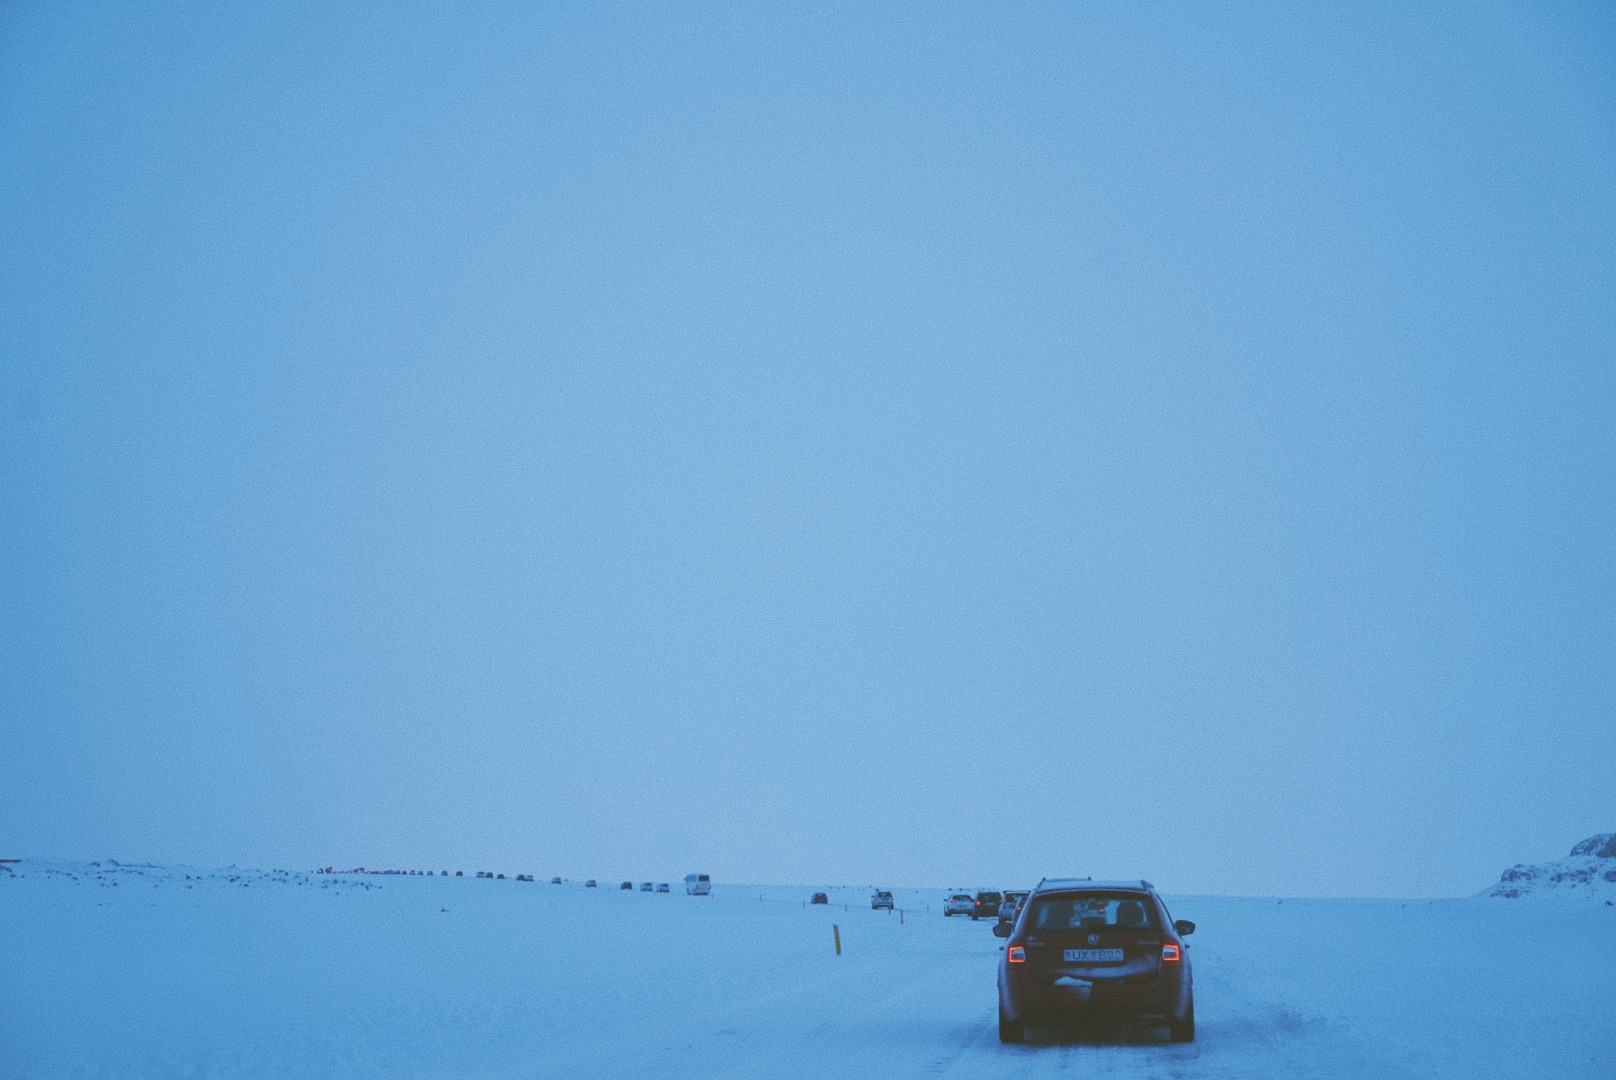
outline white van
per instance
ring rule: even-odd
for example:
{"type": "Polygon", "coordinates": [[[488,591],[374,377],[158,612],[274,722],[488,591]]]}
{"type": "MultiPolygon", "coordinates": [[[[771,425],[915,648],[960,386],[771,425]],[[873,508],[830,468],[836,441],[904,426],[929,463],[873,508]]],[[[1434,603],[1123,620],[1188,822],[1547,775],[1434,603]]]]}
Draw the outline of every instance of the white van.
{"type": "Polygon", "coordinates": [[[692,873],[685,876],[685,887],[688,895],[710,895],[712,886],[709,875],[692,873]]]}

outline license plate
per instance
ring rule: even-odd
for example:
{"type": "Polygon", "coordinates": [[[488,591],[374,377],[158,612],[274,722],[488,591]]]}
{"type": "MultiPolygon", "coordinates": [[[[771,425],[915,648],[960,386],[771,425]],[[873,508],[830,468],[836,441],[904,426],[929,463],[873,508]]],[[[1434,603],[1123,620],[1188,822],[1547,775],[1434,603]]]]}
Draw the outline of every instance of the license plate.
{"type": "Polygon", "coordinates": [[[1063,959],[1067,962],[1085,963],[1104,962],[1119,962],[1124,959],[1123,949],[1065,949],[1063,959]]]}

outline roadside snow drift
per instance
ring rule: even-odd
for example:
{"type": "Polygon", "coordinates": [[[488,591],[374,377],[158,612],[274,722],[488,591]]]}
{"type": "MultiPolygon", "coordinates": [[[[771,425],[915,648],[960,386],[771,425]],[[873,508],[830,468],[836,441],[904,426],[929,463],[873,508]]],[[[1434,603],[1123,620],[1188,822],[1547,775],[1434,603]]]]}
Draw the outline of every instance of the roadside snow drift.
{"type": "Polygon", "coordinates": [[[1321,901],[1169,897],[1174,917],[1193,919],[1199,1041],[1168,1045],[1151,1029],[1036,1033],[1030,1045],[1000,1046],[995,1035],[994,976],[999,944],[986,923],[941,917],[942,891],[894,890],[900,912],[870,911],[868,889],[830,889],[830,905],[807,906],[813,888],[716,886],[711,898],[477,878],[390,877],[26,862],[0,873],[0,921],[9,942],[0,985],[0,1075],[23,1080],[100,1077],[740,1078],[1036,1077],[1066,1072],[1097,1077],[1546,1077],[1610,1079],[1616,1072],[1616,908],[1595,903],[1542,906],[1481,901],[1321,901]],[[843,955],[833,953],[832,925],[839,926],[843,955]]]}

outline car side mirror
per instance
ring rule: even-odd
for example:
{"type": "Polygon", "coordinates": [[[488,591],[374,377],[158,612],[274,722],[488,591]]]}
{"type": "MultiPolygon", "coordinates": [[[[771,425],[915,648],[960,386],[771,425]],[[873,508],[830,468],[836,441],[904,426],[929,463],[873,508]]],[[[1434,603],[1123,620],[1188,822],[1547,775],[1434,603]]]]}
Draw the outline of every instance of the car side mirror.
{"type": "Polygon", "coordinates": [[[992,931],[995,936],[1001,938],[1005,938],[1009,937],[1012,931],[1010,924],[1003,922],[998,922],[993,926],[992,931]]]}
{"type": "Polygon", "coordinates": [[[1187,936],[1193,934],[1195,930],[1195,923],[1187,920],[1177,920],[1174,924],[1175,931],[1181,936],[1187,936]]]}

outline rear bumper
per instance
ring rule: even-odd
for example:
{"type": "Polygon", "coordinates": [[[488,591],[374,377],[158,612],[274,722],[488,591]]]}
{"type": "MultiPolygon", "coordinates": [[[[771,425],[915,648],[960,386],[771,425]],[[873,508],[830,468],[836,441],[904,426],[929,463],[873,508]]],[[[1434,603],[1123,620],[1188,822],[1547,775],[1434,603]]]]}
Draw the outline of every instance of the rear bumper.
{"type": "Polygon", "coordinates": [[[1027,972],[1000,982],[1000,1005],[1009,1018],[1036,1026],[1114,1022],[1168,1022],[1184,1019],[1192,995],[1189,976],[1164,975],[1089,980],[1062,978],[1056,974],[1027,972]]]}

